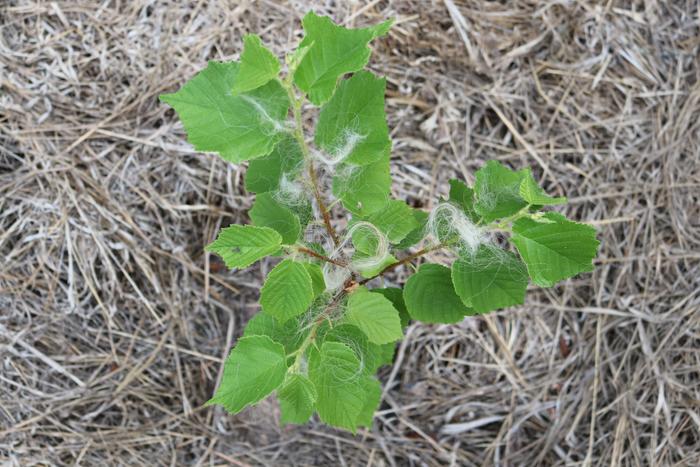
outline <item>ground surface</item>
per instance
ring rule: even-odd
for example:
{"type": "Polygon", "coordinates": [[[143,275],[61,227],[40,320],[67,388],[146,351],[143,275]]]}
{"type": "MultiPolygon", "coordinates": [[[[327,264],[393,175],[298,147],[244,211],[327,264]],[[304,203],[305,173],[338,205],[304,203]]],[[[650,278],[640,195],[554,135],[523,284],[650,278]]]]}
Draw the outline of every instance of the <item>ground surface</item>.
{"type": "Polygon", "coordinates": [[[700,66],[700,13],[695,2],[482,1],[258,2],[81,1],[2,3],[0,18],[0,464],[26,465],[696,465],[700,464],[700,66]],[[237,58],[243,32],[257,31],[276,52],[288,52],[300,34],[300,19],[310,6],[348,24],[363,25],[391,17],[399,19],[389,36],[377,42],[371,68],[389,78],[388,110],[394,141],[395,196],[434,203],[446,190],[446,180],[456,175],[468,179],[487,159],[498,159],[516,168],[531,166],[549,191],[571,198],[565,214],[598,225],[602,244],[596,270],[549,290],[530,290],[525,306],[450,326],[411,325],[393,366],[380,374],[387,389],[374,427],[355,436],[317,424],[279,428],[275,402],[267,402],[236,417],[202,405],[214,389],[223,358],[256,308],[257,290],[269,263],[231,274],[201,251],[222,224],[245,221],[251,198],[242,191],[242,168],[191,151],[173,113],[157,101],[158,94],[175,89],[212,59],[237,58]]]}

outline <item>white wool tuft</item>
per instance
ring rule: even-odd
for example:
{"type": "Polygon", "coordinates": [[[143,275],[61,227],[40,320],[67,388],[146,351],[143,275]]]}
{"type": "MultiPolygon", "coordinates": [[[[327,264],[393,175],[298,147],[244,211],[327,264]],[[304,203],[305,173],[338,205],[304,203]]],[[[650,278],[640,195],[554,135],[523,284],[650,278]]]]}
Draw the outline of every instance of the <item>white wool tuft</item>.
{"type": "Polygon", "coordinates": [[[290,179],[286,173],[283,173],[279,181],[279,188],[273,195],[275,200],[286,206],[298,206],[304,204],[308,201],[308,192],[300,182],[290,179]]]}
{"type": "Polygon", "coordinates": [[[389,243],[387,237],[375,226],[368,222],[363,221],[355,224],[348,230],[347,237],[351,238],[353,233],[359,231],[366,231],[370,236],[376,240],[375,250],[368,256],[356,259],[352,261],[351,266],[359,272],[376,268],[385,262],[389,255],[389,243]]]}
{"type": "Polygon", "coordinates": [[[313,157],[329,167],[333,167],[347,158],[357,146],[361,142],[367,137],[351,130],[347,129],[343,133],[342,142],[335,147],[328,151],[328,157],[321,152],[315,151],[313,157]]]}
{"type": "Polygon", "coordinates": [[[449,203],[442,203],[433,209],[429,216],[426,229],[430,236],[437,241],[441,241],[439,233],[443,231],[443,236],[451,237],[455,234],[459,239],[459,243],[465,250],[471,254],[475,254],[479,246],[487,241],[484,232],[469,219],[462,210],[453,204],[449,203]]]}

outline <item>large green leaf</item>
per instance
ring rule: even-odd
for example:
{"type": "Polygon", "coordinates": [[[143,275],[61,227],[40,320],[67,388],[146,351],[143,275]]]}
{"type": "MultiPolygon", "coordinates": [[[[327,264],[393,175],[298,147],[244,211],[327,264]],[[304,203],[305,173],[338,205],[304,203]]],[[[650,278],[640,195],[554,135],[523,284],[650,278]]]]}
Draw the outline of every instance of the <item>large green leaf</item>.
{"type": "Polygon", "coordinates": [[[282,240],[280,234],[274,230],[266,227],[257,227],[246,225],[232,225],[221,230],[216,240],[207,246],[206,250],[217,254],[222,257],[227,267],[232,268],[245,268],[254,262],[279,250],[282,240]]]}
{"type": "Polygon", "coordinates": [[[388,156],[391,146],[384,108],[385,79],[376,77],[369,72],[361,71],[341,83],[338,89],[328,103],[321,109],[315,135],[315,142],[321,148],[334,160],[360,165],[371,163],[388,156]]]}
{"type": "Polygon", "coordinates": [[[403,295],[407,310],[411,318],[428,323],[455,323],[461,321],[465,315],[471,314],[470,310],[465,306],[457,295],[453,287],[450,274],[450,269],[442,265],[426,263],[420,266],[419,270],[408,279],[405,285],[403,295]]]}
{"type": "Polygon", "coordinates": [[[281,235],[283,244],[290,245],[296,243],[301,233],[301,226],[299,217],[288,208],[277,202],[271,193],[261,193],[256,196],[254,204],[249,213],[250,218],[256,226],[272,228],[281,235]]]}
{"type": "Polygon", "coordinates": [[[361,370],[360,362],[351,348],[344,344],[337,342],[325,342],[319,351],[312,349],[309,356],[309,377],[314,385],[318,396],[316,407],[321,420],[328,424],[350,430],[354,433],[358,425],[358,418],[363,412],[367,398],[365,388],[362,383],[362,378],[366,374],[361,370]]]}
{"type": "Polygon", "coordinates": [[[599,245],[594,227],[570,221],[558,213],[551,212],[544,215],[540,222],[523,217],[514,223],[511,240],[515,245],[526,264],[530,276],[535,284],[545,287],[552,287],[556,282],[583,272],[593,271],[592,261],[595,257],[599,245]]]}
{"type": "Polygon", "coordinates": [[[237,413],[247,406],[257,403],[275,390],[282,384],[287,370],[284,347],[265,336],[242,337],[230,354],[225,364],[223,378],[214,396],[207,403],[223,405],[230,413],[237,413]]]}
{"type": "Polygon", "coordinates": [[[472,307],[478,314],[523,303],[528,281],[527,272],[525,266],[516,255],[494,246],[486,245],[481,245],[475,255],[463,257],[454,262],[452,269],[452,278],[455,290],[465,304],[472,307]]]}
{"type": "Polygon", "coordinates": [[[300,374],[291,374],[284,383],[277,393],[280,405],[282,423],[302,424],[307,422],[313,413],[317,396],[315,387],[308,378],[300,374]]]}
{"type": "Polygon", "coordinates": [[[325,280],[323,274],[322,268],[318,264],[312,263],[303,263],[307,270],[312,281],[312,287],[315,298],[325,292],[326,287],[325,280]]]}
{"type": "Polygon", "coordinates": [[[262,311],[253,316],[248,322],[244,330],[243,336],[266,336],[274,341],[283,345],[287,354],[290,354],[299,348],[304,339],[308,334],[309,330],[305,327],[300,326],[300,321],[303,317],[288,320],[281,324],[276,318],[262,311]]]}
{"type": "Polygon", "coordinates": [[[176,93],[160,95],[160,99],[173,107],[179,115],[188,134],[188,140],[198,151],[217,152],[226,160],[237,163],[269,154],[282,135],[289,106],[288,95],[277,80],[272,81],[250,92],[234,96],[231,91],[237,80],[240,65],[236,62],[223,62],[210,61],[208,66],[187,83],[176,93]]]}
{"type": "Polygon", "coordinates": [[[282,185],[296,179],[297,175],[303,166],[303,155],[298,143],[292,136],[284,136],[269,155],[259,158],[250,161],[249,166],[245,175],[245,187],[247,191],[258,193],[277,191],[283,189],[282,185]]]}
{"type": "Polygon", "coordinates": [[[425,237],[426,233],[425,229],[429,215],[427,212],[417,209],[413,209],[412,213],[413,217],[417,224],[417,227],[407,234],[405,238],[395,246],[400,250],[407,249],[421,241],[425,237]]]}
{"type": "Polygon", "coordinates": [[[344,207],[352,213],[361,217],[367,216],[383,208],[389,200],[391,181],[389,158],[385,156],[382,160],[367,165],[358,167],[353,165],[341,165],[336,172],[333,182],[333,192],[342,202],[344,207]]]}
{"type": "Polygon", "coordinates": [[[414,215],[414,209],[408,206],[405,202],[398,200],[390,200],[383,208],[375,212],[365,219],[376,227],[386,235],[390,243],[395,244],[399,243],[410,233],[415,229],[419,227],[419,223],[414,215]]]}
{"type": "Polygon", "coordinates": [[[253,90],[262,86],[278,76],[280,69],[280,65],[277,57],[262,44],[261,40],[257,35],[251,34],[244,35],[244,48],[240,62],[240,69],[232,88],[232,93],[235,95],[253,90]]]}
{"type": "Polygon", "coordinates": [[[274,317],[283,323],[292,318],[305,312],[311,304],[314,298],[312,281],[304,264],[287,259],[282,261],[269,273],[261,290],[260,303],[264,312],[274,317]]]}
{"type": "Polygon", "coordinates": [[[294,75],[294,80],[298,87],[306,92],[312,102],[317,105],[321,105],[330,99],[335,89],[338,78],[344,74],[362,69],[367,63],[371,53],[368,44],[371,40],[388,32],[392,21],[387,21],[372,27],[359,29],[349,29],[335,24],[327,17],[319,16],[310,11],[303,19],[302,23],[306,35],[298,47],[309,47],[298,66],[294,75]]]}
{"type": "Polygon", "coordinates": [[[552,197],[546,194],[542,188],[535,181],[530,169],[525,169],[525,174],[520,184],[519,190],[519,194],[529,205],[553,205],[564,204],[568,201],[566,197],[552,197]]]}
{"type": "Polygon", "coordinates": [[[449,196],[449,200],[459,206],[468,217],[474,222],[478,221],[479,217],[475,210],[474,203],[474,190],[465,183],[457,179],[450,179],[449,182],[450,187],[449,196]]]}
{"type": "Polygon", "coordinates": [[[348,307],[345,317],[346,322],[354,325],[361,329],[367,336],[370,342],[377,344],[383,344],[399,340],[403,336],[399,314],[389,299],[380,294],[370,292],[364,288],[360,288],[349,296],[348,307]]]}
{"type": "Polygon", "coordinates": [[[515,172],[496,161],[489,161],[486,165],[477,171],[475,175],[476,179],[474,188],[476,199],[474,206],[475,211],[482,217],[485,222],[490,222],[496,219],[506,217],[516,213],[528,204],[520,195],[520,185],[525,175],[524,171],[515,172]]]}
{"type": "Polygon", "coordinates": [[[371,428],[374,415],[381,401],[382,390],[380,382],[374,377],[367,375],[362,378],[360,383],[365,393],[365,400],[361,411],[357,419],[357,425],[371,428]]]}
{"type": "Polygon", "coordinates": [[[379,288],[370,290],[373,293],[379,293],[391,301],[393,306],[399,313],[402,328],[405,327],[409,324],[410,317],[404,299],[402,289],[394,287],[389,287],[387,288],[379,288]]]}

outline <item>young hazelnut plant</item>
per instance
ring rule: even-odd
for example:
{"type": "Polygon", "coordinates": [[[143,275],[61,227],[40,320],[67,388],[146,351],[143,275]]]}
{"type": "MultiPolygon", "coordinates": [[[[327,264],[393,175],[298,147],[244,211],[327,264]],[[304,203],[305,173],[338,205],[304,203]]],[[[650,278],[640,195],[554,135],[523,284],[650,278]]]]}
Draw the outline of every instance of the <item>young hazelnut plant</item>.
{"type": "Polygon", "coordinates": [[[315,411],[326,424],[352,431],[371,425],[383,391],[375,375],[379,367],[392,363],[394,349],[410,319],[431,323],[458,323],[466,317],[523,303],[529,281],[546,288],[582,272],[591,271],[598,245],[595,229],[542,208],[567,202],[565,198],[548,196],[538,185],[529,169],[515,171],[491,160],[476,172],[473,187],[460,180],[450,180],[449,196],[429,212],[412,208],[403,201],[391,198],[390,156],[391,146],[384,106],[386,80],[362,69],[370,60],[370,41],[389,32],[391,20],[368,28],[351,29],[335,25],[329,18],[310,13],[302,20],[305,36],[295,51],[286,57],[286,71],[256,35],[246,35],[240,61],[212,62],[175,93],[160,96],[179,113],[191,144],[199,151],[216,153],[231,163],[249,162],[244,187],[257,195],[249,214],[252,224],[224,227],[206,250],[218,254],[229,268],[242,269],[270,255],[280,260],[267,276],[260,291],[261,311],[250,320],[225,363],[222,381],[210,401],[234,414],[274,393],[279,401],[282,423],[306,423],[315,411]],[[416,271],[414,261],[439,248],[451,252],[452,265],[423,263],[416,271]],[[403,265],[412,273],[402,288],[381,287],[387,274],[403,265]],[[304,133],[305,112],[318,109],[312,139],[304,133]]]}

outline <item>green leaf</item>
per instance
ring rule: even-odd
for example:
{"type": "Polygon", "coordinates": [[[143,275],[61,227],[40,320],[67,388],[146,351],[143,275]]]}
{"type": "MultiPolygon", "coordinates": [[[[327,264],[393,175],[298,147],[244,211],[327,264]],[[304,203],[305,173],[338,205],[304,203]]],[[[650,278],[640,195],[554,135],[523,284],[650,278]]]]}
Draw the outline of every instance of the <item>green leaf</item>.
{"type": "Polygon", "coordinates": [[[477,171],[475,175],[476,179],[474,189],[476,197],[476,202],[474,206],[475,211],[487,222],[512,215],[527,206],[527,202],[520,197],[520,184],[525,175],[524,171],[515,172],[496,161],[489,161],[486,165],[477,171]]]}
{"type": "Polygon", "coordinates": [[[281,236],[283,244],[290,245],[296,243],[301,233],[301,227],[299,217],[288,208],[277,202],[274,198],[271,193],[260,193],[256,197],[253,207],[249,210],[249,215],[255,226],[266,227],[276,230],[281,236]]]}
{"type": "Polygon", "coordinates": [[[363,166],[341,165],[337,171],[333,181],[333,194],[342,200],[343,206],[353,214],[363,218],[383,208],[389,200],[391,181],[388,156],[380,161],[363,166]]]}
{"type": "Polygon", "coordinates": [[[276,78],[280,71],[280,65],[277,57],[262,44],[261,40],[257,35],[251,34],[244,35],[244,49],[241,56],[240,69],[233,86],[232,93],[236,95],[256,89],[272,80],[276,78]]]}
{"type": "Polygon", "coordinates": [[[312,281],[304,264],[287,259],[282,261],[269,273],[261,290],[260,303],[264,312],[274,317],[283,323],[290,319],[303,313],[308,309],[313,300],[313,290],[312,281]]]}
{"type": "Polygon", "coordinates": [[[465,315],[471,314],[470,310],[465,306],[457,295],[452,284],[449,268],[436,264],[426,264],[420,266],[419,270],[408,279],[405,285],[403,295],[408,312],[412,318],[428,323],[455,323],[461,321],[465,315]]]}
{"type": "Polygon", "coordinates": [[[510,241],[515,245],[526,264],[530,276],[535,283],[543,287],[551,287],[557,282],[583,272],[589,272],[593,270],[592,260],[595,258],[599,244],[594,227],[570,221],[558,213],[549,212],[543,216],[540,221],[524,218],[517,220],[513,225],[513,234],[510,241]]]}
{"type": "Polygon", "coordinates": [[[308,94],[310,101],[317,105],[325,103],[333,94],[338,78],[344,74],[362,69],[368,63],[371,52],[367,44],[373,39],[387,33],[393,21],[386,21],[373,27],[358,29],[349,29],[335,24],[327,17],[319,16],[310,11],[302,20],[305,36],[299,47],[309,47],[294,74],[294,80],[297,86],[308,94]]]}
{"type": "Polygon", "coordinates": [[[366,220],[374,225],[382,232],[386,235],[390,243],[395,244],[399,243],[410,233],[420,226],[414,215],[414,210],[404,202],[399,200],[390,200],[383,208],[367,217],[366,220]]]}
{"type": "Polygon", "coordinates": [[[297,141],[292,136],[287,136],[282,138],[269,155],[259,158],[250,161],[249,166],[245,175],[245,190],[255,193],[278,191],[283,180],[292,181],[297,177],[303,162],[303,155],[297,141]]]}
{"type": "Polygon", "coordinates": [[[236,96],[232,96],[231,89],[237,81],[240,65],[236,62],[220,62],[210,61],[208,66],[187,83],[176,93],[160,95],[160,99],[174,108],[179,115],[188,134],[188,140],[198,151],[217,152],[223,159],[235,163],[264,156],[270,153],[281,137],[288,112],[289,102],[287,94],[278,81],[272,81],[253,91],[236,96]]]}
{"type": "Polygon", "coordinates": [[[241,338],[226,360],[222,381],[214,396],[206,404],[220,404],[231,413],[237,413],[247,406],[255,404],[270,394],[282,384],[287,370],[284,347],[265,336],[252,336],[241,338]]]}
{"type": "Polygon", "coordinates": [[[321,109],[315,135],[315,141],[334,161],[362,165],[377,161],[389,155],[391,147],[384,108],[384,100],[386,80],[378,78],[369,72],[361,71],[341,83],[338,89],[329,102],[321,109]]]}
{"type": "Polygon", "coordinates": [[[380,355],[379,362],[380,366],[388,365],[392,365],[393,363],[396,346],[396,343],[385,344],[380,346],[380,355]]]}
{"type": "Polygon", "coordinates": [[[396,245],[396,248],[402,250],[407,249],[421,241],[425,236],[425,228],[429,216],[427,212],[416,209],[413,209],[412,213],[417,225],[417,227],[407,234],[403,240],[396,245]]]}
{"type": "Polygon", "coordinates": [[[452,269],[452,278],[456,292],[465,304],[472,307],[477,313],[483,313],[494,310],[523,303],[528,281],[527,273],[524,265],[516,255],[494,246],[481,245],[474,256],[461,258],[454,262],[452,269]]]}
{"type": "Polygon", "coordinates": [[[566,197],[552,197],[546,194],[542,188],[537,183],[534,178],[530,169],[526,169],[525,175],[520,184],[519,193],[520,197],[524,199],[529,205],[553,205],[564,204],[568,201],[566,197]]]}
{"type": "Polygon", "coordinates": [[[374,416],[374,414],[379,406],[381,400],[382,390],[380,382],[376,378],[369,376],[362,377],[361,384],[365,394],[365,401],[356,422],[358,426],[363,426],[367,428],[371,428],[374,416]]]}
{"type": "Polygon", "coordinates": [[[307,422],[313,413],[317,396],[315,387],[308,378],[300,374],[290,374],[282,387],[277,391],[281,412],[281,421],[284,425],[288,423],[295,424],[302,424],[307,422]]]}
{"type": "Polygon", "coordinates": [[[246,268],[254,262],[279,250],[282,240],[281,235],[274,230],[266,227],[257,227],[246,225],[232,225],[221,230],[216,240],[206,246],[206,251],[213,252],[219,255],[224,261],[228,268],[246,268]]]}
{"type": "Polygon", "coordinates": [[[378,293],[389,299],[394,307],[399,313],[402,328],[407,326],[409,324],[410,318],[404,299],[402,289],[393,287],[373,289],[372,288],[371,293],[378,293]]]}
{"type": "Polygon", "coordinates": [[[361,329],[354,325],[348,324],[338,324],[324,331],[322,342],[339,342],[346,345],[351,348],[361,363],[362,370],[369,374],[373,374],[378,369],[381,364],[382,351],[380,346],[369,341],[367,337],[361,329]]]}
{"type": "Polygon", "coordinates": [[[358,418],[363,411],[367,397],[364,387],[361,383],[361,377],[365,374],[361,371],[360,362],[350,347],[344,344],[336,342],[327,342],[322,345],[320,352],[312,349],[309,356],[309,377],[317,391],[317,411],[321,420],[328,424],[351,430],[354,434],[358,425],[358,418]]]}
{"type": "Polygon", "coordinates": [[[369,292],[364,288],[360,288],[349,296],[348,307],[345,317],[346,322],[354,325],[361,329],[367,336],[370,342],[377,344],[384,344],[401,339],[403,335],[398,311],[394,308],[390,300],[379,294],[369,292]]]}
{"type": "Polygon", "coordinates": [[[461,207],[464,213],[474,222],[478,221],[479,216],[475,210],[474,203],[474,190],[459,179],[450,179],[449,182],[450,187],[449,196],[449,200],[461,207]]]}
{"type": "Polygon", "coordinates": [[[256,336],[266,336],[284,346],[286,354],[290,354],[299,348],[304,339],[308,334],[309,330],[300,326],[299,319],[291,319],[281,323],[271,315],[261,311],[252,317],[248,322],[244,330],[243,337],[256,336]]]}
{"type": "Polygon", "coordinates": [[[300,46],[292,52],[286,55],[285,60],[288,66],[288,73],[293,75],[301,62],[308,52],[313,44],[314,43],[310,43],[304,47],[300,46]]]}
{"type": "Polygon", "coordinates": [[[374,226],[370,226],[365,223],[354,222],[354,218],[350,223],[350,227],[352,243],[356,253],[360,253],[364,256],[369,256],[377,254],[382,234],[380,230],[374,226]]]}
{"type": "Polygon", "coordinates": [[[315,298],[324,293],[326,288],[325,280],[323,274],[322,268],[318,264],[312,263],[303,263],[307,270],[311,279],[314,298],[315,298]]]}
{"type": "Polygon", "coordinates": [[[398,261],[393,255],[387,254],[381,261],[377,260],[367,261],[363,264],[363,260],[367,260],[368,256],[361,252],[356,252],[353,256],[353,266],[359,271],[361,276],[366,279],[372,278],[379,274],[384,268],[398,261]]]}

